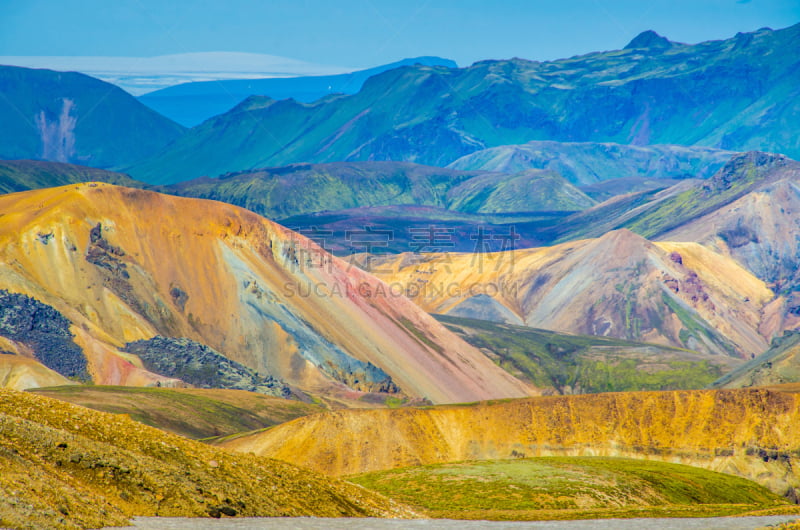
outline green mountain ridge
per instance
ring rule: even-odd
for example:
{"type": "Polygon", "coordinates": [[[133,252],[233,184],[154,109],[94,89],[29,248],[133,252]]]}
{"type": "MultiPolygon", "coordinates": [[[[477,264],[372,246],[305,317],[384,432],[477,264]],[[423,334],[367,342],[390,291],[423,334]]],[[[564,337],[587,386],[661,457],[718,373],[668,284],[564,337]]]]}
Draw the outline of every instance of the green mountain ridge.
{"type": "Polygon", "coordinates": [[[155,188],[162,192],[182,196],[217,200],[240,206],[270,218],[281,219],[320,212],[379,206],[430,206],[463,213],[501,213],[551,211],[578,211],[594,205],[594,201],[553,171],[529,170],[513,175],[475,171],[466,172],[409,163],[368,161],[346,163],[304,164],[227,174],[217,179],[203,178],[155,188]]]}
{"type": "Polygon", "coordinates": [[[8,193],[87,182],[102,182],[129,187],[143,187],[144,184],[134,180],[124,174],[77,165],[55,162],[32,160],[0,160],[0,193],[8,193]]]}
{"type": "Polygon", "coordinates": [[[399,160],[442,166],[484,148],[540,140],[614,142],[624,144],[666,144],[699,145],[741,151],[756,148],[798,156],[800,142],[794,133],[800,88],[796,81],[798,58],[782,51],[798,48],[800,25],[776,31],[765,29],[724,40],[658,49],[637,48],[596,53],[549,62],[533,62],[520,59],[482,61],[464,69],[407,65],[367,79],[358,95],[330,97],[310,104],[252,96],[235,108],[196,127],[159,154],[131,166],[132,176],[154,183],[174,182],[202,175],[214,176],[232,171],[285,164],[367,160],[399,160]]]}

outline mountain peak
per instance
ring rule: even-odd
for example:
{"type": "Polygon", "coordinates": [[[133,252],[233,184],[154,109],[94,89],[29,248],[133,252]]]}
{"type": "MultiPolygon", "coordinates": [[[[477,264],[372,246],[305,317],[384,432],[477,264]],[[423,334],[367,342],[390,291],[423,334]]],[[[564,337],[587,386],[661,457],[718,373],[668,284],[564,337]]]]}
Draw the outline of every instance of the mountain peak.
{"type": "Polygon", "coordinates": [[[624,49],[667,49],[672,47],[674,45],[667,38],[660,35],[652,30],[647,30],[636,36],[624,49]]]}
{"type": "Polygon", "coordinates": [[[727,164],[723,167],[708,181],[707,186],[714,190],[729,189],[733,182],[747,179],[754,181],[763,179],[772,169],[786,164],[788,159],[785,155],[756,151],[751,151],[733,156],[727,164]]]}

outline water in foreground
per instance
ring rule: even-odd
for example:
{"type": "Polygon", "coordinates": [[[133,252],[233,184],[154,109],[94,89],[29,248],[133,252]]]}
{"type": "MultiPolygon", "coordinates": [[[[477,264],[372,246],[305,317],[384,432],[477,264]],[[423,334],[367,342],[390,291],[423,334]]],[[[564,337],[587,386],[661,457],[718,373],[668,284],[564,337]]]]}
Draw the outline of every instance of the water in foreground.
{"type": "Polygon", "coordinates": [[[590,530],[606,528],[617,530],[637,530],[645,527],[649,530],[685,529],[720,530],[750,530],[780,524],[797,519],[797,516],[761,516],[753,517],[630,519],[518,522],[476,521],[433,519],[404,520],[359,518],[243,518],[214,520],[210,519],[139,517],[133,519],[133,526],[125,528],[144,530],[196,530],[200,528],[218,530],[234,530],[289,529],[308,530],[312,529],[349,530],[421,528],[430,529],[519,529],[524,528],[566,530],[590,530]]]}

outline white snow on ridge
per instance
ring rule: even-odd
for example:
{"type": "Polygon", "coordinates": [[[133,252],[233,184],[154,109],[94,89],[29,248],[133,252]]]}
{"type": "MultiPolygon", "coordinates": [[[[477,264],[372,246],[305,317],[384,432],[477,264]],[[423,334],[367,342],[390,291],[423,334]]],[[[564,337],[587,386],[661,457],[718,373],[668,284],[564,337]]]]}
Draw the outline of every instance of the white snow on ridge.
{"type": "Polygon", "coordinates": [[[317,64],[284,57],[262,54],[231,52],[202,52],[148,57],[72,56],[0,56],[0,64],[36,68],[46,68],[61,71],[77,71],[117,85],[136,96],[180,83],[195,81],[209,81],[227,79],[246,79],[340,74],[353,71],[353,68],[317,64]]]}

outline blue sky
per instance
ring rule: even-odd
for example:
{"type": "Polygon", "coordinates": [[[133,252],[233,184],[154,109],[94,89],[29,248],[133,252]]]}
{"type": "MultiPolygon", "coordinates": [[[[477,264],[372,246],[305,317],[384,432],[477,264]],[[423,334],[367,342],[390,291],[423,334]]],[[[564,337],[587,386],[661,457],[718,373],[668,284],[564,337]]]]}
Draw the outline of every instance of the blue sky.
{"type": "Polygon", "coordinates": [[[642,30],[653,29],[675,41],[692,42],[730,37],[739,31],[750,31],[766,26],[776,29],[800,22],[800,0],[497,0],[493,2],[473,0],[229,0],[224,2],[213,0],[0,0],[0,55],[82,55],[147,56],[204,51],[228,51],[262,53],[290,57],[321,64],[355,67],[371,66],[413,56],[440,55],[466,65],[480,59],[520,57],[536,60],[554,59],[594,51],[620,48],[642,30]]]}

